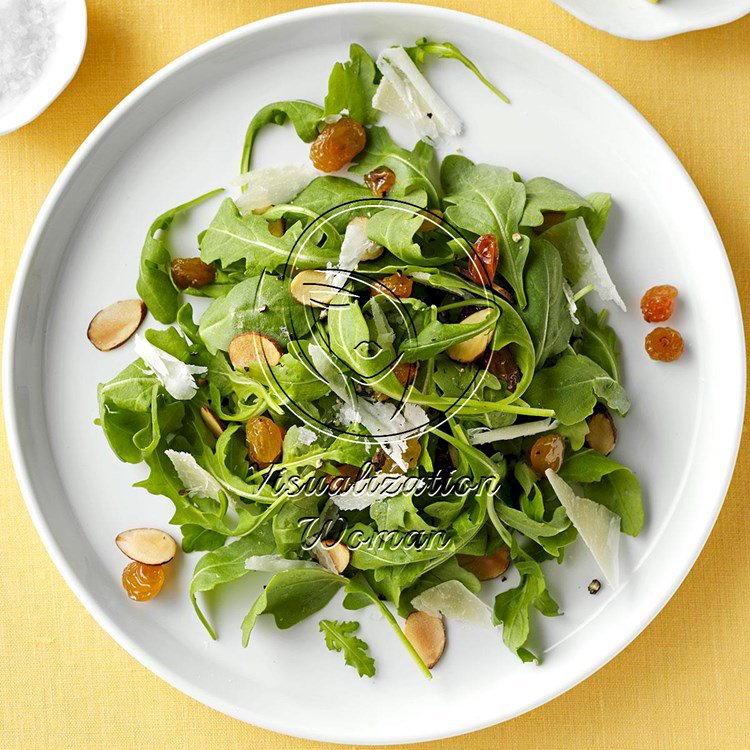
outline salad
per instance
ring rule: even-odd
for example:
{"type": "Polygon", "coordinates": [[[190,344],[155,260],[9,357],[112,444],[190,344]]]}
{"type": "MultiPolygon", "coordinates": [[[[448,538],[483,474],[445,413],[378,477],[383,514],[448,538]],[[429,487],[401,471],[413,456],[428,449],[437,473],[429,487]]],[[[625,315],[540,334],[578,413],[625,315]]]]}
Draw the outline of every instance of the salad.
{"type": "MultiPolygon", "coordinates": [[[[580,536],[599,564],[605,583],[593,581],[588,590],[617,585],[619,535],[638,535],[643,523],[641,491],[634,473],[610,456],[616,444],[615,416],[625,416],[630,404],[623,387],[615,332],[590,300],[624,306],[598,249],[612,203],[605,192],[584,196],[547,177],[530,177],[453,152],[438,159],[436,144],[460,135],[464,124],[425,78],[429,57],[459,60],[504,103],[508,100],[454,45],[421,39],[411,48],[391,47],[373,59],[363,47],[351,45],[349,60],[334,64],[322,105],[301,100],[270,103],[251,119],[241,156],[241,175],[230,191],[211,191],[160,215],[146,232],[135,299],[118,302],[94,316],[87,335],[104,352],[135,338],[135,361],[98,389],[99,425],[119,460],[148,465],[148,477],[136,485],[173,501],[183,552],[201,552],[189,591],[197,616],[214,639],[216,632],[201,608],[202,595],[247,575],[265,574],[267,582],[240,625],[245,646],[262,617],[285,629],[317,613],[340,592],[351,619],[318,621],[324,643],[364,676],[375,674],[375,658],[358,634],[357,610],[374,606],[427,677],[444,650],[446,622],[464,620],[489,629],[501,626],[502,642],[523,661],[536,661],[530,641],[536,617],[558,617],[559,607],[545,580],[545,565],[564,563],[566,550],[580,536]],[[310,146],[310,163],[253,169],[256,136],[265,127],[282,126],[310,146]],[[196,257],[175,257],[168,234],[175,218],[205,201],[217,202],[216,216],[199,236],[196,257]],[[381,122],[383,114],[408,120],[416,131],[413,148],[396,143],[381,122]],[[147,311],[160,325],[137,335],[147,311]]],[[[163,530],[133,529],[118,536],[117,545],[133,560],[122,575],[130,598],[144,601],[157,593],[178,547],[163,530]]]]}

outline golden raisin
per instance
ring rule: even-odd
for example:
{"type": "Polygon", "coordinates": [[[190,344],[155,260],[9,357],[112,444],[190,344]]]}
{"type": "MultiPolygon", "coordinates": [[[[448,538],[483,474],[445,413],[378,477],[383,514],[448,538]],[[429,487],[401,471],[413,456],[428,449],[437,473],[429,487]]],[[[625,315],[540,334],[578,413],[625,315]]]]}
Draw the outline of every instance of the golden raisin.
{"type": "Polygon", "coordinates": [[[171,261],[171,275],[176,286],[180,289],[194,288],[199,289],[208,285],[214,282],[216,277],[216,267],[212,264],[207,264],[197,257],[192,258],[176,258],[171,261]]]}
{"type": "Polygon", "coordinates": [[[124,567],[122,575],[122,584],[129,598],[134,601],[146,601],[151,599],[159,593],[165,580],[165,572],[162,565],[148,565],[134,561],[124,567]]]}
{"type": "Polygon", "coordinates": [[[491,580],[496,578],[505,573],[509,566],[510,562],[510,549],[506,546],[502,546],[496,551],[488,555],[480,556],[461,554],[456,555],[458,564],[463,568],[477,577],[481,581],[491,580]]]}
{"type": "Polygon", "coordinates": [[[352,118],[344,117],[337,121],[326,125],[311,145],[310,158],[314,167],[324,172],[334,172],[341,169],[363,150],[366,144],[366,132],[362,125],[352,118]]]}
{"type": "Polygon", "coordinates": [[[505,384],[510,393],[515,391],[522,378],[522,373],[509,346],[506,346],[496,351],[489,351],[485,356],[485,365],[488,372],[498,378],[499,381],[505,384]]]}
{"type": "Polygon", "coordinates": [[[343,492],[351,486],[357,479],[361,472],[361,468],[353,465],[344,464],[337,467],[339,474],[338,476],[330,475],[326,475],[324,481],[331,493],[343,492]]]}
{"type": "Polygon", "coordinates": [[[650,358],[657,361],[670,362],[677,360],[682,355],[684,348],[684,343],[681,334],[677,331],[668,327],[657,327],[647,335],[645,342],[645,348],[650,358]]]}
{"type": "Polygon", "coordinates": [[[382,293],[389,294],[392,296],[400,298],[409,298],[413,289],[413,279],[399,272],[381,279],[379,284],[372,288],[371,292],[371,296],[376,296],[382,293]]]}
{"type": "Polygon", "coordinates": [[[426,209],[420,212],[425,217],[417,232],[424,233],[430,232],[442,225],[443,212],[438,209],[426,209]]]}
{"type": "Polygon", "coordinates": [[[381,166],[364,175],[364,184],[372,190],[373,194],[377,197],[385,197],[392,189],[395,183],[396,177],[395,173],[389,167],[381,166]]]}
{"type": "Polygon", "coordinates": [[[641,309],[645,321],[650,323],[663,322],[669,319],[672,315],[674,311],[676,298],[678,294],[678,290],[674,286],[668,285],[662,285],[650,288],[643,296],[641,302],[641,309]]]}
{"type": "Polygon", "coordinates": [[[399,364],[394,368],[393,372],[401,386],[405,388],[413,382],[417,373],[417,367],[416,363],[409,363],[405,364],[399,364]]]}
{"type": "Polygon", "coordinates": [[[246,425],[246,439],[248,447],[248,455],[251,460],[263,469],[276,461],[281,455],[285,431],[268,417],[258,416],[249,420],[246,425]]]}
{"type": "Polygon", "coordinates": [[[497,239],[495,235],[489,234],[487,235],[482,235],[474,242],[474,252],[470,260],[469,264],[471,279],[478,285],[491,284],[496,272],[499,258],[499,251],[497,239]]]}
{"type": "Polygon", "coordinates": [[[530,460],[532,468],[540,475],[544,475],[547,469],[551,469],[557,473],[562,465],[565,451],[565,446],[564,439],[558,434],[554,434],[545,435],[536,440],[530,451],[530,460]]]}
{"type": "MultiPolygon", "coordinates": [[[[418,439],[413,438],[406,441],[406,448],[401,457],[403,462],[407,463],[408,469],[412,469],[416,466],[421,453],[421,445],[418,439]]],[[[404,469],[395,462],[390,456],[386,456],[381,470],[386,473],[403,473],[404,469]]]]}

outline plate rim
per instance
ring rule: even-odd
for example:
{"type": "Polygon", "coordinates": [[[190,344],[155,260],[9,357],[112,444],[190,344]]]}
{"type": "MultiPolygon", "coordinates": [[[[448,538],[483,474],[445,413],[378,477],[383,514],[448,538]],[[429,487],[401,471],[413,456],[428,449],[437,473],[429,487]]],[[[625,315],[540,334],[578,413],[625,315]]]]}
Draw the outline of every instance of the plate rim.
{"type": "Polygon", "coordinates": [[[303,19],[309,20],[343,13],[364,16],[374,13],[435,16],[493,29],[499,27],[539,53],[572,70],[626,109],[644,128],[644,133],[685,178],[686,188],[693,193],[723,253],[724,269],[734,291],[737,356],[740,366],[738,376],[738,414],[729,446],[733,445],[721,481],[717,483],[720,499],[705,520],[698,541],[679,573],[644,612],[638,627],[612,645],[580,675],[576,675],[540,697],[536,696],[512,716],[458,722],[449,731],[412,733],[400,739],[392,738],[386,741],[407,744],[456,736],[486,728],[523,714],[558,697],[589,677],[610,661],[638,637],[668,603],[696,562],[714,526],[725,499],[733,474],[740,443],[746,393],[746,366],[743,322],[736,284],[722,240],[703,198],[684,167],[669,146],[642,114],[611,86],[577,61],[538,39],[507,25],[470,13],[419,4],[392,2],[361,2],[316,6],[267,17],[225,32],[180,55],[142,82],[109,112],[76,150],[63,169],[40,208],[22,252],[9,298],[4,333],[2,384],[5,395],[5,423],[11,457],[22,495],[35,527],[56,567],[81,603],[99,625],[124,649],[152,672],[193,699],[238,720],[280,733],[313,740],[349,744],[383,744],[345,731],[324,734],[318,729],[290,727],[277,720],[255,715],[251,708],[240,711],[195,683],[182,678],[136,643],[90,594],[67,560],[43,514],[42,506],[35,494],[17,425],[16,390],[12,364],[15,352],[15,333],[19,316],[21,299],[43,231],[58,201],[88,157],[120,117],[174,72],[234,40],[303,19]]]}
{"type": "Polygon", "coordinates": [[[654,41],[692,32],[715,28],[730,24],[750,14],[750,2],[746,2],[744,6],[739,9],[731,9],[709,20],[687,22],[675,20],[660,30],[649,31],[647,27],[642,31],[623,31],[607,20],[601,21],[594,18],[586,11],[582,11],[568,0],[551,0],[557,5],[578,20],[594,29],[625,39],[636,41],[654,41]]]}

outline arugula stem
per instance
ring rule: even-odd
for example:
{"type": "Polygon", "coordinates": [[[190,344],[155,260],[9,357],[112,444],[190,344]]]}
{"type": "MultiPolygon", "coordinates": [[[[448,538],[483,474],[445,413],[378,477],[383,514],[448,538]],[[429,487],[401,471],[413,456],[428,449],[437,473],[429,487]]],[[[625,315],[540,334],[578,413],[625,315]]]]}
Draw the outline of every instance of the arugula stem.
{"type": "Polygon", "coordinates": [[[389,623],[419,668],[428,679],[432,679],[432,673],[421,658],[405,635],[389,608],[376,596],[374,600],[383,615],[389,623]]]}
{"type": "Polygon", "coordinates": [[[573,299],[574,303],[578,301],[595,289],[594,285],[590,284],[580,290],[574,294],[573,299]]]}

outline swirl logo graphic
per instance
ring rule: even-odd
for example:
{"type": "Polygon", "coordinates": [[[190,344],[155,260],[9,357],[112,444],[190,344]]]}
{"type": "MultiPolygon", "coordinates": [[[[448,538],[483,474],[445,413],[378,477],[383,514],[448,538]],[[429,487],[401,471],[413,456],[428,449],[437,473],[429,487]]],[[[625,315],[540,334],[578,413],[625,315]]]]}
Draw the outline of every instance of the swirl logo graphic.
{"type": "MultiPolygon", "coordinates": [[[[473,309],[490,308],[483,331],[491,331],[500,311],[492,286],[482,263],[477,260],[472,243],[443,217],[404,201],[377,197],[343,203],[314,219],[300,232],[281,274],[293,290],[283,314],[294,354],[312,380],[325,383],[337,398],[327,414],[312,406],[269,367],[265,371],[289,409],[308,426],[330,436],[358,442],[400,442],[423,435],[458,412],[482,385],[487,365],[461,369],[461,377],[449,396],[435,388],[435,354],[445,350],[445,325],[440,318],[451,309],[466,308],[468,296],[473,309]],[[376,217],[384,245],[396,250],[362,262],[361,253],[341,249],[347,225],[357,217],[376,217]],[[457,272],[440,270],[442,266],[462,257],[485,273],[482,285],[473,284],[457,272]],[[423,290],[430,288],[444,293],[447,302],[441,309],[423,301],[423,290]],[[402,240],[426,229],[422,244],[402,240]],[[412,222],[405,232],[402,223],[412,222]]],[[[363,231],[358,241],[367,241],[363,231]]]]}

